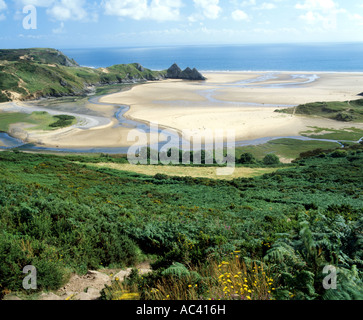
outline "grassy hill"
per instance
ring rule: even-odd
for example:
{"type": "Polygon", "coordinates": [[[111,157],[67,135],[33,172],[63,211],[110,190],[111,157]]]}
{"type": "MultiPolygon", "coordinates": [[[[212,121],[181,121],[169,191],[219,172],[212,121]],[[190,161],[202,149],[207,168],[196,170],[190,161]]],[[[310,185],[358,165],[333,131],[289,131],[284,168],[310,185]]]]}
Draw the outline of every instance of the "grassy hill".
{"type": "MultiPolygon", "coordinates": [[[[151,261],[153,271],[150,275],[139,276],[136,270],[123,286],[116,282],[104,292],[104,299],[116,299],[125,292],[136,292],[141,299],[270,299],[361,299],[363,260],[362,240],[363,206],[362,197],[363,153],[362,144],[328,153],[319,152],[316,156],[299,160],[295,166],[253,178],[237,178],[229,181],[159,175],[150,176],[106,168],[98,168],[88,163],[107,162],[108,157],[59,156],[10,152],[0,152],[0,292],[4,293],[22,291],[23,266],[35,265],[38,273],[38,290],[55,290],[62,286],[71,272],[85,273],[89,270],[98,270],[104,268],[131,267],[142,261],[151,261]],[[325,291],[322,285],[325,265],[335,265],[339,271],[338,290],[325,291]]],[[[22,292],[26,296],[35,291],[22,292]]]]}
{"type": "Polygon", "coordinates": [[[50,96],[55,97],[74,95],[81,95],[89,92],[89,87],[108,84],[136,82],[150,80],[158,80],[166,73],[153,71],[145,68],[136,63],[127,65],[118,65],[108,68],[96,69],[81,67],[73,60],[67,57],[57,50],[51,49],[21,49],[19,50],[0,50],[0,102],[10,101],[15,99],[22,100],[33,99],[50,96]]]}
{"type": "Polygon", "coordinates": [[[359,100],[340,102],[319,102],[311,103],[300,105],[295,108],[284,109],[274,111],[276,112],[292,114],[292,113],[304,115],[318,116],[335,120],[346,122],[363,122],[363,99],[357,99],[359,100]]]}
{"type": "Polygon", "coordinates": [[[57,64],[65,66],[79,66],[74,60],[69,58],[59,51],[54,49],[48,48],[33,48],[29,49],[19,49],[15,50],[11,49],[0,49],[0,61],[20,61],[18,60],[37,62],[43,64],[57,64]]]}

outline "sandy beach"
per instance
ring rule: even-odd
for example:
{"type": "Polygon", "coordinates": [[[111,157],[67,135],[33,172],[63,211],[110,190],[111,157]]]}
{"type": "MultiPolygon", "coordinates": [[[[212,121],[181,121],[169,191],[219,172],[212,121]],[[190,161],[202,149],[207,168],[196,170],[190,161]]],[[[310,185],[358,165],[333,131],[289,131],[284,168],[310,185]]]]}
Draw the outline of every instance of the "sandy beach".
{"type": "MultiPolygon", "coordinates": [[[[19,125],[12,125],[12,135],[44,147],[63,148],[130,147],[135,141],[127,141],[131,128],[120,126],[114,112],[123,104],[131,107],[125,114],[125,118],[140,122],[157,124],[163,128],[172,128],[178,131],[190,130],[196,134],[208,129],[214,131],[231,129],[235,131],[237,140],[242,141],[268,137],[281,137],[296,136],[314,126],[337,129],[355,127],[363,129],[363,123],[347,123],[314,117],[281,114],[273,111],[282,108],[291,108],[300,104],[319,101],[344,101],[360,99],[358,95],[363,91],[362,82],[363,74],[357,73],[269,72],[206,72],[206,81],[197,82],[177,80],[168,80],[153,82],[135,86],[130,90],[109,95],[101,98],[98,104],[88,104],[84,107],[100,116],[95,116],[81,114],[73,114],[79,120],[77,124],[69,128],[48,132],[25,130],[19,125]]],[[[0,108],[4,111],[30,112],[42,109],[22,103],[1,104],[0,108]]],[[[152,145],[160,137],[156,132],[148,135],[152,145]]],[[[161,140],[166,140],[162,135],[161,140]]],[[[56,113],[62,114],[61,110],[56,113]]]]}
{"type": "MultiPolygon", "coordinates": [[[[204,73],[208,80],[204,82],[193,82],[170,80],[138,86],[129,91],[115,94],[102,98],[100,102],[125,104],[132,107],[125,117],[156,123],[162,126],[175,128],[179,131],[187,130],[202,131],[206,129],[218,130],[223,129],[235,129],[237,140],[249,140],[264,137],[287,136],[297,136],[311,126],[339,129],[353,126],[350,124],[326,119],[286,115],[273,112],[277,109],[290,107],[309,102],[324,101],[343,101],[359,99],[358,93],[362,92],[362,74],[354,73],[313,73],[291,72],[276,73],[266,72],[222,72],[220,73],[204,73]]],[[[354,124],[354,126],[362,128],[362,124],[354,124]]]]}

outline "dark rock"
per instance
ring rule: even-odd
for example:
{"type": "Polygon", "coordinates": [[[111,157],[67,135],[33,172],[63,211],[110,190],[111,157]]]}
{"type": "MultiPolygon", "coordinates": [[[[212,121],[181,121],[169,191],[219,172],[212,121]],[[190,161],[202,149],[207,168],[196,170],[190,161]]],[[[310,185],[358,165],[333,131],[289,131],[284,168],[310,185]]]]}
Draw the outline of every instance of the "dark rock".
{"type": "Polygon", "coordinates": [[[358,96],[363,96],[363,91],[362,93],[358,94],[358,96]]]}
{"type": "Polygon", "coordinates": [[[173,64],[167,71],[166,78],[173,79],[193,80],[206,80],[206,79],[198,70],[194,68],[192,71],[192,69],[188,67],[183,71],[180,68],[177,64],[173,64]]]}
{"type": "Polygon", "coordinates": [[[192,73],[192,69],[188,67],[180,74],[180,78],[184,79],[188,79],[190,78],[192,73]]]}
{"type": "Polygon", "coordinates": [[[181,75],[182,79],[195,80],[206,80],[206,78],[196,69],[195,68],[192,70],[188,67],[183,71],[181,75]]]}
{"type": "Polygon", "coordinates": [[[179,66],[175,63],[167,70],[166,78],[175,79],[180,79],[180,74],[181,76],[182,71],[179,66]]]}

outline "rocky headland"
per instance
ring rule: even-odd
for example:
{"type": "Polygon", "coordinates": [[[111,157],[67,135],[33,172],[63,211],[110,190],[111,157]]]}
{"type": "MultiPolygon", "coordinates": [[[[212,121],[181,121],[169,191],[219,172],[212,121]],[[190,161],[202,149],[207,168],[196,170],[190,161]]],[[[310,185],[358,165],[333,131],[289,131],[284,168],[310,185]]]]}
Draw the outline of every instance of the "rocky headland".
{"type": "Polygon", "coordinates": [[[167,71],[165,78],[170,79],[175,79],[190,80],[195,81],[202,80],[202,81],[207,79],[195,68],[192,69],[188,67],[184,70],[182,72],[182,70],[175,62],[167,71]]]}
{"type": "Polygon", "coordinates": [[[116,65],[106,68],[102,68],[94,69],[80,66],[75,60],[68,57],[58,50],[45,48],[32,49],[0,50],[0,70],[1,74],[0,85],[0,102],[32,100],[41,98],[86,95],[92,93],[97,86],[140,83],[148,81],[158,81],[166,79],[180,79],[193,81],[198,80],[205,80],[205,78],[198,70],[189,68],[189,67],[182,71],[177,64],[172,65],[168,70],[156,71],[145,68],[138,63],[116,65]]]}

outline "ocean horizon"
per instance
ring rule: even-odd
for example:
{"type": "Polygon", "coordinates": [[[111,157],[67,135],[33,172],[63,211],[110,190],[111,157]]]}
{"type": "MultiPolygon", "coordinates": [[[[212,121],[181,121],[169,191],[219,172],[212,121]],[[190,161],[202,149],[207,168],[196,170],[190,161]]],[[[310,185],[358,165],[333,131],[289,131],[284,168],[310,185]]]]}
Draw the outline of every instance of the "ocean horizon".
{"type": "Polygon", "coordinates": [[[94,68],[108,67],[117,64],[139,63],[146,68],[154,70],[163,70],[169,68],[173,63],[177,63],[181,68],[192,67],[204,72],[213,71],[278,71],[345,72],[363,72],[363,43],[351,43],[325,44],[264,44],[242,45],[218,45],[147,47],[102,48],[72,49],[60,49],[63,53],[74,59],[82,66],[94,68]]]}

